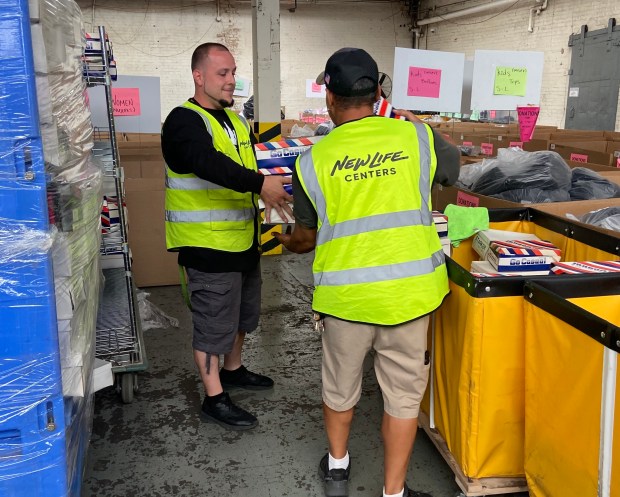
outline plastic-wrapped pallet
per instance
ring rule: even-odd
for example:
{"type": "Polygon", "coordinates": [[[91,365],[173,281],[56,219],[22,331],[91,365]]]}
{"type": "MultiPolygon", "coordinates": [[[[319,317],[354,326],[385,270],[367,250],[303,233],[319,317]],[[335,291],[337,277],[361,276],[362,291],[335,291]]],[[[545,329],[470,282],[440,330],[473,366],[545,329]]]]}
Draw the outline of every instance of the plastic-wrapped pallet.
{"type": "Polygon", "coordinates": [[[82,77],[81,56],[83,41],[80,7],[72,0],[18,0],[13,2],[0,2],[0,32],[12,34],[3,41],[0,56],[0,92],[4,103],[0,112],[0,240],[0,333],[0,433],[11,433],[10,437],[0,437],[0,495],[62,497],[79,495],[83,465],[92,423],[93,391],[94,336],[98,298],[100,291],[99,246],[102,169],[91,157],[92,130],[82,77]]]}

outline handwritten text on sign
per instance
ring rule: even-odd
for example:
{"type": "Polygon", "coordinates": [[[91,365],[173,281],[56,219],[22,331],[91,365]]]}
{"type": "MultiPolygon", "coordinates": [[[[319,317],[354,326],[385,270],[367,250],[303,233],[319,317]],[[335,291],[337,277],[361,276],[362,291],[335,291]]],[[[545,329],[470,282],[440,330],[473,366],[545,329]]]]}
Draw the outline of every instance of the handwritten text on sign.
{"type": "Polygon", "coordinates": [[[540,111],[540,107],[529,106],[525,107],[517,107],[518,119],[521,141],[525,142],[529,142],[532,138],[537,120],[540,111]]]}
{"type": "Polygon", "coordinates": [[[511,67],[501,66],[496,68],[494,84],[494,94],[497,95],[522,96],[526,96],[527,68],[511,67]]]}
{"type": "Polygon", "coordinates": [[[457,195],[456,204],[460,206],[474,207],[478,207],[480,200],[478,197],[461,192],[463,191],[458,191],[457,195]]]}
{"type": "Polygon", "coordinates": [[[588,161],[588,155],[581,154],[575,153],[571,153],[570,156],[570,160],[576,162],[587,163],[588,161]]]}
{"type": "Polygon", "coordinates": [[[114,116],[137,116],[141,115],[139,88],[112,88],[113,110],[114,116]]]}
{"type": "Polygon", "coordinates": [[[434,69],[418,67],[409,67],[409,73],[407,95],[431,98],[439,98],[441,82],[441,69],[434,69]]]}

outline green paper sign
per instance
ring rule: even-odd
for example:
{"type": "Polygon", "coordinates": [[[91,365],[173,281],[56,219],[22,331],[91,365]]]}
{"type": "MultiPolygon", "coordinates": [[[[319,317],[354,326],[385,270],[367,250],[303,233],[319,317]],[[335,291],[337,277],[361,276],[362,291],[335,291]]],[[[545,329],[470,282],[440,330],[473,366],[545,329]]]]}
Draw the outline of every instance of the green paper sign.
{"type": "Polygon", "coordinates": [[[494,95],[525,96],[526,92],[527,72],[527,68],[521,67],[510,67],[503,66],[499,67],[496,67],[494,86],[494,95]]]}

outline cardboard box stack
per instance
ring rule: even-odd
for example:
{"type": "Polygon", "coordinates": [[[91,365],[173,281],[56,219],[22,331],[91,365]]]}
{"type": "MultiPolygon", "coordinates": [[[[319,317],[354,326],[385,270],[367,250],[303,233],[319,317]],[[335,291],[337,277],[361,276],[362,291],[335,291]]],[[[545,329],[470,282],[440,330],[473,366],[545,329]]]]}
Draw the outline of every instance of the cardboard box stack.
{"type": "Polygon", "coordinates": [[[124,171],[127,212],[129,221],[128,226],[128,238],[133,261],[132,268],[136,286],[141,287],[173,285],[179,284],[179,274],[176,253],[166,251],[164,216],[165,192],[165,165],[161,151],[160,135],[125,135],[126,139],[118,142],[120,164],[124,171]]]}
{"type": "MultiPolygon", "coordinates": [[[[284,140],[276,142],[266,142],[255,144],[255,150],[259,171],[262,174],[266,176],[272,175],[291,176],[297,157],[323,138],[323,136],[315,136],[301,138],[284,140]]],[[[294,218],[287,221],[282,219],[273,208],[270,217],[270,224],[289,224],[294,223],[294,218]]],[[[285,185],[285,188],[289,194],[292,194],[292,185],[285,185]]],[[[258,202],[260,208],[265,209],[262,200],[258,202]]],[[[266,224],[266,217],[263,222],[266,224]]]]}
{"type": "Polygon", "coordinates": [[[451,254],[451,244],[450,240],[448,236],[448,217],[444,214],[437,211],[433,211],[432,213],[435,226],[440,239],[441,244],[445,255],[450,256],[451,254]]]}

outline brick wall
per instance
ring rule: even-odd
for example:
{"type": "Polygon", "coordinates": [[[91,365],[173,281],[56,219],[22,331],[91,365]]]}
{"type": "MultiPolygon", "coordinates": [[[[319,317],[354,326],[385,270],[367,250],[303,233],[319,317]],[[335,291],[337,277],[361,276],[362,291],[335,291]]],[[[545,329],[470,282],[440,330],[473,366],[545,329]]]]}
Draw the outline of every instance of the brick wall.
{"type": "MultiPolygon", "coordinates": [[[[620,2],[616,0],[599,0],[595,1],[575,0],[549,0],[547,9],[538,16],[534,16],[534,33],[528,33],[529,9],[535,2],[521,2],[507,11],[498,15],[497,11],[476,17],[468,17],[430,25],[425,37],[421,38],[421,47],[431,50],[452,51],[465,53],[469,57],[473,57],[475,49],[490,50],[520,50],[543,51],[545,55],[539,124],[553,125],[564,127],[568,86],[568,71],[570,67],[572,49],[568,47],[569,36],[573,33],[578,33],[583,24],[587,24],[590,31],[606,28],[610,17],[620,20],[620,2]]],[[[427,0],[422,2],[422,9],[453,3],[453,0],[427,0]]],[[[465,6],[454,5],[451,10],[472,6],[476,2],[467,2],[465,6]]],[[[620,108],[617,114],[616,130],[620,130],[620,108]]],[[[439,9],[436,13],[446,12],[439,9]]],[[[430,18],[435,14],[429,13],[430,18]]]]}
{"type": "MultiPolygon", "coordinates": [[[[220,21],[216,21],[216,2],[198,5],[192,1],[177,2],[145,1],[134,0],[97,2],[93,14],[92,1],[78,1],[82,10],[86,29],[90,31],[93,26],[104,25],[113,43],[119,75],[159,76],[161,80],[162,121],[172,108],[194,94],[189,60],[193,50],[198,44],[208,41],[216,41],[227,45],[236,58],[238,75],[252,80],[252,24],[250,3],[221,2],[220,21]]],[[[297,118],[302,110],[325,107],[324,100],[305,98],[305,81],[316,76],[323,68],[329,55],[343,46],[357,46],[367,49],[378,62],[380,70],[392,75],[394,46],[412,47],[412,39],[408,18],[402,16],[399,2],[390,2],[383,5],[374,3],[306,5],[300,2],[295,13],[282,9],[280,22],[281,60],[281,103],[286,109],[287,118],[297,118]]]]}

